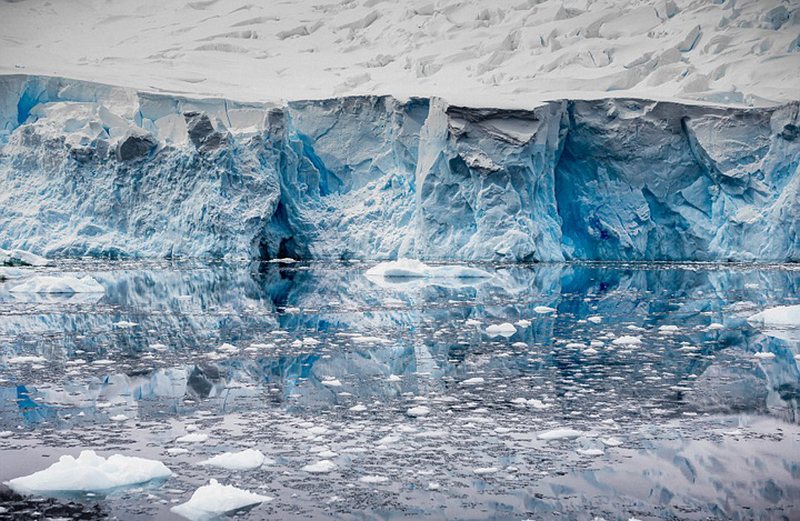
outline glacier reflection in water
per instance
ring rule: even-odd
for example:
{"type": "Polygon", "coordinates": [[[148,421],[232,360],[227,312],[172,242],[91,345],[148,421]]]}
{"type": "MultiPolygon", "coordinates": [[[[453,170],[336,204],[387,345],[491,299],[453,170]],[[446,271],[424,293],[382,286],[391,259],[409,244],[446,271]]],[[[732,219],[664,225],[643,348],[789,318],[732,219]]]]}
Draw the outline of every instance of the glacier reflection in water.
{"type": "MultiPolygon", "coordinates": [[[[125,440],[143,453],[166,460],[189,490],[208,477],[193,462],[215,452],[257,445],[274,463],[256,474],[236,477],[237,483],[265,487],[277,500],[247,514],[254,519],[271,514],[366,518],[410,515],[480,518],[620,516],[753,517],[798,515],[800,464],[798,450],[799,343],[790,336],[752,328],[745,319],[765,307],[798,303],[800,269],[792,266],[644,265],[561,264],[524,266],[485,266],[493,278],[456,281],[370,280],[363,264],[200,264],[65,263],[58,270],[91,274],[107,289],[104,296],[47,297],[9,293],[11,282],[0,284],[0,430],[14,433],[0,439],[3,460],[13,462],[0,475],[3,480],[40,468],[20,455],[23,447],[58,456],[57,448],[112,448],[125,440]],[[300,469],[326,450],[338,469],[311,483],[300,469]],[[211,433],[212,443],[170,452],[189,425],[211,433]],[[537,440],[537,433],[566,426],[582,432],[577,439],[552,442],[537,440]],[[508,338],[487,336],[487,325],[513,323],[517,332],[508,338]],[[358,478],[377,474],[387,478],[378,485],[358,478]],[[424,417],[407,413],[422,406],[424,417]]],[[[127,516],[153,515],[132,496],[108,501],[127,516]]],[[[184,498],[173,482],[162,499],[184,498]]],[[[169,515],[156,501],[149,509],[169,515]]]]}

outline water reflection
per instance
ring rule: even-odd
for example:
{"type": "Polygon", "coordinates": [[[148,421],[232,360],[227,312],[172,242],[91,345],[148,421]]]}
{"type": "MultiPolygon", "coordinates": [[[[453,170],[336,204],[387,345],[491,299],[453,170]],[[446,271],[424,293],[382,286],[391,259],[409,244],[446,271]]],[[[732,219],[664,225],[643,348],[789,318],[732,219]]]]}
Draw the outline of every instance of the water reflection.
{"type": "Polygon", "coordinates": [[[751,328],[744,319],[765,306],[791,303],[798,290],[800,271],[663,266],[646,269],[631,266],[551,265],[495,269],[493,278],[455,286],[421,282],[377,283],[364,277],[360,266],[301,266],[249,265],[115,270],[104,267],[92,273],[108,290],[98,302],[40,299],[22,303],[16,295],[0,291],[0,332],[4,361],[21,356],[41,356],[47,360],[39,365],[6,363],[2,423],[13,423],[18,411],[30,425],[65,414],[95,414],[97,403],[166,401],[152,412],[179,412],[184,401],[215,401],[226,411],[256,406],[265,400],[295,408],[319,409],[335,405],[344,389],[358,400],[391,400],[403,393],[452,386],[467,373],[481,372],[498,380],[524,382],[568,401],[577,389],[628,402],[669,415],[692,411],[769,413],[797,422],[798,382],[798,343],[751,328]],[[487,324],[526,321],[508,340],[485,335],[487,324]],[[638,347],[613,346],[612,336],[637,335],[643,340],[638,347]],[[552,306],[558,313],[537,314],[536,306],[552,306]],[[754,352],[774,353],[774,359],[753,359],[754,352]],[[344,388],[326,386],[324,378],[340,380],[344,388]],[[585,353],[593,340],[599,346],[595,355],[585,353]],[[228,352],[217,349],[224,342],[233,345],[228,352]],[[667,335],[660,326],[678,326],[667,335]],[[58,416],[46,410],[56,405],[58,416]]]}

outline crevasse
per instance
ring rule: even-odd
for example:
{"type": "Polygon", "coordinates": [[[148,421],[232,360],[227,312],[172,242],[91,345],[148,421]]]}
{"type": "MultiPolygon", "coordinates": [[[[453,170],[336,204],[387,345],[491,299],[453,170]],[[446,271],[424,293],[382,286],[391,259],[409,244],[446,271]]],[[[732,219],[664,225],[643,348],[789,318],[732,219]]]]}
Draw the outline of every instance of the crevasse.
{"type": "Polygon", "coordinates": [[[51,256],[270,258],[280,257],[389,259],[400,257],[440,260],[556,261],[567,259],[616,260],[800,261],[800,132],[797,103],[768,108],[733,108],[626,99],[551,101],[529,110],[456,107],[436,98],[400,100],[384,95],[290,102],[283,106],[161,95],[60,78],[3,75],[0,86],[0,247],[25,249],[51,256]]]}

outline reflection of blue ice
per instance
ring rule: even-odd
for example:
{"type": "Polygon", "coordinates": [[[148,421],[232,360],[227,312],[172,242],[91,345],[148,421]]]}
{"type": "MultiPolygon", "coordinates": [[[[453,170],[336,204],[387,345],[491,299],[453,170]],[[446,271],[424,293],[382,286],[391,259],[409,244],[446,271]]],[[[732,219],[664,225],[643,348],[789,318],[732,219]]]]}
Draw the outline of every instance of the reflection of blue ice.
{"type": "MultiPolygon", "coordinates": [[[[798,387],[797,345],[759,332],[745,322],[751,312],[795,296],[800,288],[800,271],[661,266],[644,269],[632,266],[566,265],[490,268],[494,276],[481,284],[450,287],[433,284],[406,286],[378,285],[363,276],[364,267],[312,265],[284,268],[268,265],[104,271],[91,274],[108,289],[100,302],[89,306],[52,302],[22,313],[0,315],[5,356],[40,354],[60,365],[66,360],[108,358],[136,363],[145,355],[169,361],[168,366],[125,374],[110,368],[103,378],[77,376],[64,383],[65,394],[46,382],[30,382],[23,414],[26,422],[57,421],[56,416],[92,411],[97,402],[108,402],[107,416],[124,407],[136,406],[142,415],[174,414],[186,409],[185,399],[216,402],[225,411],[244,409],[263,402],[263,389],[276,389],[269,399],[292,407],[323,408],[338,403],[337,391],[322,383],[327,376],[347,381],[346,391],[365,401],[396,399],[401,393],[433,388],[445,389],[470,366],[509,378],[541,378],[556,383],[556,393],[566,393],[575,382],[598,387],[604,375],[634,375],[645,366],[668,376],[663,388],[636,388],[646,401],[661,396],[673,407],[692,407],[712,411],[770,411],[796,419],[798,387]],[[630,327],[641,328],[645,346],[625,358],[602,350],[590,361],[597,366],[588,372],[582,352],[563,348],[568,343],[588,344],[606,333],[627,334],[630,327]],[[287,331],[282,348],[216,360],[203,357],[225,341],[244,348],[253,343],[275,342],[275,330],[287,331]],[[507,341],[490,340],[483,332],[487,324],[530,320],[507,341]],[[691,376],[709,392],[686,399],[682,390],[668,390],[691,376]],[[311,337],[322,342],[313,348],[290,349],[291,342],[311,337]],[[708,356],[737,353],[749,363],[728,363],[708,356]],[[773,361],[748,362],[756,350],[776,353],[773,361]],[[668,337],[656,334],[660,325],[679,325],[678,333],[668,337]],[[359,344],[345,334],[379,338],[385,342],[359,344]],[[533,309],[539,305],[557,308],[556,314],[539,315],[533,309]],[[138,324],[134,328],[115,327],[120,320],[138,324]],[[697,349],[692,357],[679,349],[687,345],[697,349]],[[387,381],[390,374],[404,377],[401,383],[387,381]],[[723,323],[724,329],[708,329],[713,322],[723,323]],[[755,385],[737,385],[729,381],[749,381],[755,385]],[[587,322],[590,317],[602,317],[598,324],[587,322]],[[511,348],[514,342],[525,344],[526,348],[511,348]],[[467,325],[471,318],[482,325],[467,325]]],[[[0,310],[17,310],[18,303],[0,296],[0,310]]]]}

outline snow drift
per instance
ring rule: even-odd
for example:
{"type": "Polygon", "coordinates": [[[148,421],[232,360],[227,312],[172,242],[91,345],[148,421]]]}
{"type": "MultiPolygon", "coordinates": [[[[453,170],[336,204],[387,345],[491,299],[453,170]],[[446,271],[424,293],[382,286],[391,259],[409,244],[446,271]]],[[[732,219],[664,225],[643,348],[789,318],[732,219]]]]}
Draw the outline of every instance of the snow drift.
{"type": "Polygon", "coordinates": [[[0,77],[0,248],[29,250],[48,256],[270,258],[327,258],[543,261],[570,259],[617,260],[685,260],[800,261],[800,130],[797,102],[770,108],[737,108],[627,99],[552,101],[527,110],[458,107],[437,98],[396,99],[388,96],[356,96],[275,105],[161,95],[67,79],[17,75],[0,77]]]}

